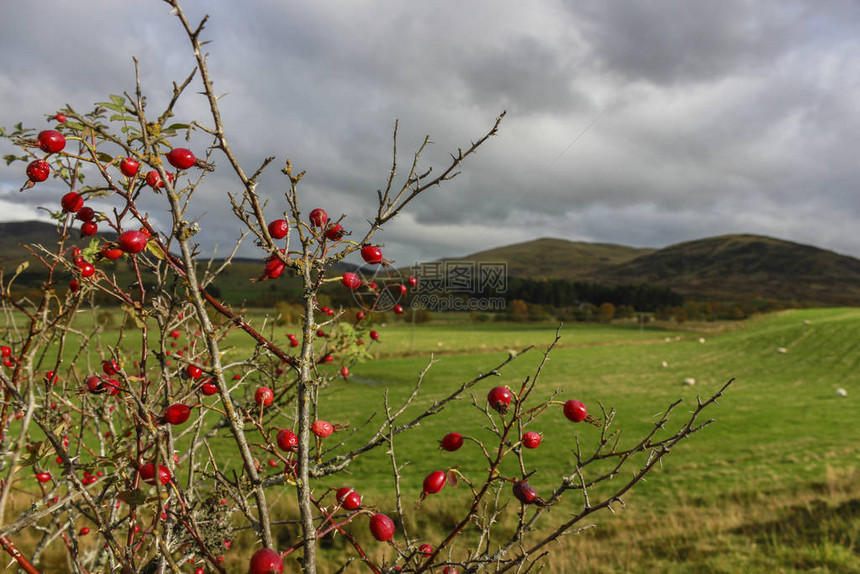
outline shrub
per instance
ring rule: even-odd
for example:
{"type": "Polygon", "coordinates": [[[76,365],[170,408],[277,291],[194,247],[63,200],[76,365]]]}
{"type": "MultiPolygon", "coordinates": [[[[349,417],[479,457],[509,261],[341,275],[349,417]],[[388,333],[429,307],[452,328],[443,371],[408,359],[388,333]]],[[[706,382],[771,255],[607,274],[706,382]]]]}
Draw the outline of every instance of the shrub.
{"type": "MultiPolygon", "coordinates": [[[[645,436],[626,447],[617,444],[613,410],[538,393],[535,386],[558,336],[531,377],[492,389],[487,401],[474,401],[474,415],[485,420],[489,435],[468,440],[468,448],[485,463],[488,473],[469,476],[454,465],[436,470],[424,481],[423,496],[442,496],[459,481],[471,500],[452,517],[445,535],[426,547],[420,533],[404,530],[404,488],[396,447],[402,435],[496,376],[527,350],[515,352],[420,409],[414,403],[431,364],[417,376],[412,392],[397,405],[386,396],[378,417],[366,416],[371,433],[356,445],[343,440],[352,432],[345,422],[327,420],[338,407],[322,399],[319,390],[339,378],[350,379],[353,365],[368,358],[376,338],[368,325],[393,311],[380,305],[387,288],[330,270],[364,245],[418,195],[454,177],[463,162],[499,131],[502,113],[487,131],[433,172],[417,169],[430,137],[421,142],[404,175],[398,175],[396,147],[386,186],[377,193],[377,216],[366,224],[306,207],[300,186],[305,175],[286,160],[282,171],[286,193],[277,208],[286,225],[277,228],[265,215],[256,184],[275,158],[247,169],[238,163],[223,123],[203,49],[203,23],[192,25],[177,2],[169,1],[191,45],[197,69],[168,96],[163,110],[148,110],[145,85],[101,101],[88,113],[69,106],[50,117],[66,148],[48,148],[37,130],[20,126],[0,132],[22,155],[6,157],[27,179],[22,191],[48,181],[76,196],[47,207],[57,224],[58,244],[36,252],[49,272],[42,291],[29,300],[17,296],[6,278],[0,286],[5,325],[0,380],[5,397],[0,420],[0,516],[6,516],[12,491],[28,495],[27,508],[0,528],[0,545],[25,572],[38,572],[46,546],[62,544],[75,571],[166,572],[192,565],[223,573],[222,548],[247,531],[260,547],[249,553],[241,571],[278,571],[298,554],[303,572],[318,572],[317,550],[327,535],[338,533],[349,545],[340,567],[357,557],[371,571],[447,569],[521,571],[543,557],[555,541],[592,513],[611,508],[681,441],[710,424],[697,419],[729,385],[699,403],[675,430],[664,431],[678,401],[668,407],[645,436]],[[281,316],[301,320],[301,331],[287,341],[268,323],[256,325],[246,311],[221,302],[212,282],[231,260],[216,268],[198,265],[197,224],[184,218],[188,205],[215,169],[231,174],[239,192],[227,195],[232,209],[260,248],[258,284],[292,274],[303,282],[301,299],[275,304],[281,316]],[[538,492],[527,482],[533,472],[523,448],[554,448],[531,435],[524,445],[527,426],[550,413],[586,427],[568,473],[553,478],[554,488],[538,492]],[[329,476],[345,477],[355,459],[377,448],[391,458],[391,500],[365,500],[357,493],[320,486],[329,476]],[[79,310],[108,299],[123,310],[122,327],[99,334],[75,321],[79,310]],[[72,215],[95,196],[111,207],[91,215],[99,227],[116,232],[117,239],[94,236],[74,246],[72,215]],[[365,294],[364,318],[333,307],[320,291],[326,285],[365,294]],[[210,119],[172,120],[187,91],[202,91],[209,105],[210,119]],[[273,491],[293,493],[299,514],[283,527],[269,515],[273,491]],[[573,494],[556,529],[531,532],[565,494],[573,494]],[[15,538],[24,530],[45,536],[29,556],[16,549],[15,538]],[[158,227],[141,203],[142,197],[171,213],[169,227],[158,227]],[[115,255],[124,259],[132,276],[123,282],[107,271],[115,255]],[[454,542],[469,532],[487,542],[472,552],[454,542]],[[504,512],[518,516],[513,531],[499,531],[495,518],[504,512]],[[81,536],[99,537],[93,552],[81,552],[81,536]],[[226,337],[245,337],[245,351],[238,355],[226,337]],[[634,473],[605,488],[628,465],[634,473]]],[[[524,301],[511,302],[511,315],[524,320],[529,312],[524,301]]]]}

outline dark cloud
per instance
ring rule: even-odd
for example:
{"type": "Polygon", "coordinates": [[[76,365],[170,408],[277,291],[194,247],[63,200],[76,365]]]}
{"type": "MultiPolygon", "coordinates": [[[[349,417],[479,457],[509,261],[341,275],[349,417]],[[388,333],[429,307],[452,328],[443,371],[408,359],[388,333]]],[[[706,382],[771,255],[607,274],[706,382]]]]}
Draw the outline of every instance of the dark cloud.
{"type": "MultiPolygon", "coordinates": [[[[251,171],[269,154],[279,159],[260,184],[270,216],[283,212],[285,180],[277,171],[287,157],[308,174],[301,187],[306,211],[317,206],[348,215],[349,226],[358,230],[374,213],[375,190],[384,185],[391,165],[393,120],[399,119],[400,174],[427,133],[433,138],[421,167],[446,165],[448,153],[480,136],[504,108],[510,111],[499,137],[489,142],[454,181],[421,197],[383,234],[389,253],[400,261],[455,255],[543,236],[654,246],[730,232],[763,233],[860,255],[860,233],[852,231],[860,207],[854,189],[860,175],[854,156],[860,130],[860,42],[860,5],[850,0],[692,3],[678,0],[657,3],[585,1],[553,3],[475,2],[444,10],[432,3],[369,2],[360,5],[325,0],[311,3],[212,3],[188,0],[184,8],[195,22],[208,10],[209,61],[234,150],[251,171]]],[[[10,0],[0,23],[0,126],[20,121],[44,127],[44,116],[67,102],[82,110],[106,95],[134,89],[131,57],[137,55],[152,114],[168,99],[172,81],[187,75],[193,63],[177,24],[165,4],[90,0],[80,3],[10,0]],[[51,15],[51,41],[45,41],[46,15],[51,15]]],[[[235,178],[220,172],[200,190],[193,217],[200,217],[203,249],[229,250],[242,228],[228,210],[227,193],[239,191],[235,178]]],[[[21,170],[1,168],[0,201],[5,218],[22,218],[59,192],[47,187],[19,195],[21,170]]],[[[177,121],[205,116],[205,99],[193,94],[177,110],[177,121]]],[[[154,197],[147,204],[155,217],[167,220],[163,205],[154,197]]],[[[254,257],[259,252],[249,243],[241,254],[254,257]]]]}

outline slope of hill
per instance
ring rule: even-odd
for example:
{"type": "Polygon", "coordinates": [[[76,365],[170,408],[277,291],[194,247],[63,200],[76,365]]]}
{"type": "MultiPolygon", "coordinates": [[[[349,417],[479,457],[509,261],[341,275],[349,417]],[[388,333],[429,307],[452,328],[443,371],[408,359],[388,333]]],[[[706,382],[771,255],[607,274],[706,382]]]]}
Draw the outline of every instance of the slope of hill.
{"type": "Polygon", "coordinates": [[[695,299],[734,300],[765,298],[788,302],[809,302],[843,305],[860,305],[860,260],[815,247],[758,235],[726,235],[680,243],[659,250],[626,247],[620,245],[573,242],[556,239],[540,239],[472,254],[462,259],[476,261],[508,261],[508,276],[535,279],[562,279],[615,285],[648,283],[668,288],[695,299]]]}
{"type": "Polygon", "coordinates": [[[671,288],[685,295],[720,299],[733,298],[768,298],[786,301],[810,301],[849,305],[860,304],[860,260],[816,247],[758,235],[727,235],[676,244],[616,266],[601,274],[600,279],[608,283],[646,282],[671,288]]]}
{"type": "Polygon", "coordinates": [[[487,250],[455,259],[479,262],[507,262],[508,276],[536,279],[565,279],[573,281],[589,280],[607,268],[630,261],[638,257],[653,253],[655,249],[637,248],[614,244],[578,242],[552,238],[542,238],[531,241],[487,250]]]}

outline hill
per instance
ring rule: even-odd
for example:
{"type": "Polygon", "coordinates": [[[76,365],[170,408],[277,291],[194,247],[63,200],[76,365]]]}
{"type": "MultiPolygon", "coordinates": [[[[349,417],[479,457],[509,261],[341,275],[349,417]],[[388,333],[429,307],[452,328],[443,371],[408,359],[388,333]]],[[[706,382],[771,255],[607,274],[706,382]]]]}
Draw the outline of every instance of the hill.
{"type": "Polygon", "coordinates": [[[745,234],[714,237],[680,243],[661,249],[641,249],[609,244],[595,244],[554,239],[540,239],[481,252],[462,258],[473,261],[508,261],[508,276],[532,279],[560,279],[616,285],[646,283],[669,288],[692,299],[735,300],[772,299],[789,303],[814,303],[836,305],[860,305],[860,260],[816,247],[763,236],[745,234]]]}
{"type": "Polygon", "coordinates": [[[860,260],[816,247],[758,235],[727,235],[676,244],[605,270],[599,280],[614,284],[632,282],[646,282],[670,288],[693,298],[736,299],[768,298],[784,301],[804,301],[844,305],[860,305],[860,260]]]}
{"type": "MultiPolygon", "coordinates": [[[[534,280],[551,279],[604,284],[610,286],[646,283],[671,289],[692,299],[723,301],[771,299],[791,304],[812,303],[831,305],[860,305],[860,260],[816,247],[764,236],[745,234],[719,236],[680,243],[660,249],[638,248],[615,244],[578,242],[547,238],[487,250],[455,259],[479,262],[507,262],[507,276],[534,280]]],[[[293,281],[267,283],[264,295],[258,285],[247,281],[260,273],[261,260],[236,260],[215,284],[224,299],[237,303],[260,299],[276,301],[294,294],[299,286],[293,281]]],[[[57,228],[53,223],[30,222],[0,222],[0,266],[8,272],[31,255],[21,244],[41,244],[50,249],[58,241],[57,228]]],[[[32,266],[18,279],[18,285],[29,284],[34,288],[42,274],[37,266],[32,266]]],[[[104,234],[104,239],[113,240],[114,234],[104,234]]],[[[72,243],[84,245],[75,235],[72,243]]],[[[344,271],[353,267],[343,264],[344,271]]],[[[125,266],[118,265],[120,273],[125,266]]]]}
{"type": "Polygon", "coordinates": [[[655,249],[630,247],[616,244],[579,242],[553,238],[542,238],[532,241],[492,249],[455,259],[459,261],[492,262],[506,261],[508,276],[535,279],[564,279],[572,281],[589,280],[610,268],[652,253],[655,249]]]}

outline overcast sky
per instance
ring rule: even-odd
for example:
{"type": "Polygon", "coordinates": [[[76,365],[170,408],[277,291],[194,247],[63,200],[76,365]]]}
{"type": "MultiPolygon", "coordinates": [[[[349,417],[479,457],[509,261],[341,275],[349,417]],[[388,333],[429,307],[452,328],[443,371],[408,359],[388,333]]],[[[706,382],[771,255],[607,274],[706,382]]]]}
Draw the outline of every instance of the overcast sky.
{"type": "MultiPolygon", "coordinates": [[[[343,1],[282,1],[212,2],[186,0],[183,7],[193,20],[211,14],[205,36],[217,92],[227,94],[222,100],[228,137],[250,171],[269,154],[309,172],[301,187],[304,210],[321,206],[333,215],[347,214],[347,227],[363,230],[390,169],[392,126],[399,118],[401,167],[427,133],[434,143],[423,165],[442,165],[450,152],[483,134],[502,110],[509,111],[498,137],[487,143],[454,181],[417,199],[379,238],[399,264],[460,255],[544,236],[652,247],[732,232],[764,234],[860,256],[860,172],[860,4],[854,0],[707,0],[531,2],[496,0],[464,2],[343,1]]],[[[81,111],[110,94],[134,90],[132,56],[137,57],[153,115],[169,96],[172,81],[185,76],[193,64],[188,44],[167,5],[157,0],[4,0],[0,28],[0,125],[25,124],[45,129],[45,117],[67,102],[81,111]]],[[[235,179],[217,176],[199,191],[200,240],[206,250],[219,243],[221,253],[233,244],[241,225],[225,208],[227,191],[237,191],[235,179]]],[[[39,218],[35,205],[58,201],[60,189],[46,184],[21,194],[23,165],[0,166],[0,220],[39,218]]],[[[283,209],[284,178],[274,169],[263,185],[271,217],[283,209]]],[[[193,95],[178,109],[177,122],[203,116],[203,97],[193,95]]],[[[148,203],[155,220],[166,221],[163,202],[148,203]]],[[[243,255],[259,253],[249,244],[243,255]]],[[[2,141],[2,154],[14,151],[2,141]]]]}

